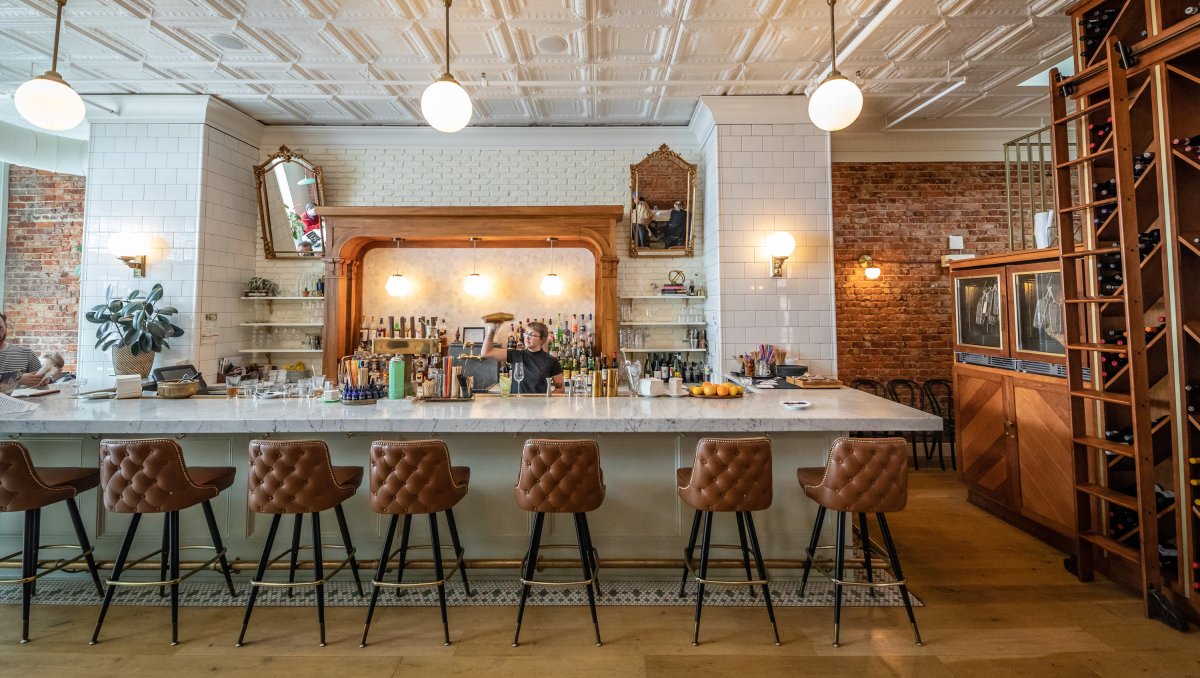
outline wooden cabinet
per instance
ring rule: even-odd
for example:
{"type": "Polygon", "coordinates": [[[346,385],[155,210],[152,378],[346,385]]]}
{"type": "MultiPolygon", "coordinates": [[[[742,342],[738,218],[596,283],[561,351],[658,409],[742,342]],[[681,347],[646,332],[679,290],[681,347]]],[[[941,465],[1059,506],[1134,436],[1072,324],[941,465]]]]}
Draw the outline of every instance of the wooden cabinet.
{"type": "Polygon", "coordinates": [[[1074,511],[1069,402],[1063,379],[956,363],[953,370],[961,480],[968,486],[970,499],[975,503],[1069,552],[1074,538],[1074,511]]]}

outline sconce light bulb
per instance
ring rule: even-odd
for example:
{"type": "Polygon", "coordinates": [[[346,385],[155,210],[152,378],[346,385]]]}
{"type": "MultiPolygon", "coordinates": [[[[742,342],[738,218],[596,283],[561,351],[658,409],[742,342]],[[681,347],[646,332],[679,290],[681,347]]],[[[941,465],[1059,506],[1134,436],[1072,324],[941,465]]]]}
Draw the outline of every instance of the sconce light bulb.
{"type": "Polygon", "coordinates": [[[135,257],[148,255],[151,250],[149,234],[121,231],[111,235],[108,242],[108,247],[111,253],[118,257],[135,257]]]}
{"type": "Polygon", "coordinates": [[[557,296],[562,293],[564,286],[563,280],[557,274],[551,273],[543,277],[541,284],[541,291],[548,296],[557,296]]]}
{"type": "Polygon", "coordinates": [[[464,287],[464,291],[469,295],[477,297],[487,296],[491,291],[491,282],[486,278],[477,273],[472,273],[465,277],[464,287]]]}
{"type": "Polygon", "coordinates": [[[766,248],[769,256],[774,257],[789,257],[794,251],[796,246],[796,242],[793,236],[786,232],[776,232],[769,236],[765,242],[766,248]]]}
{"type": "Polygon", "coordinates": [[[874,280],[880,277],[881,271],[880,267],[872,265],[865,268],[864,272],[865,276],[869,280],[874,280]]]}

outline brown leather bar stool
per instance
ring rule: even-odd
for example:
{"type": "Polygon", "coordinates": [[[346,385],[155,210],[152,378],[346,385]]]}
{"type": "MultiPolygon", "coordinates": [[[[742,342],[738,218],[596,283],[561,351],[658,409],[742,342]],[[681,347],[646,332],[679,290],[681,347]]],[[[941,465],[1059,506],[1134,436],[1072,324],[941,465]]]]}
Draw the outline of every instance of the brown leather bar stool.
{"type": "Polygon", "coordinates": [[[771,443],[766,437],[725,439],[705,438],[698,441],[693,468],[679,468],[677,472],[678,493],[684,503],[696,510],[686,549],[680,595],[684,596],[684,586],[689,573],[697,584],[697,591],[693,645],[698,645],[701,614],[706,584],[736,585],[761,586],[776,645],[781,644],[769,590],[769,581],[751,512],[768,509],[772,501],[771,443]],[[747,577],[746,581],[708,579],[710,548],[735,548],[740,550],[747,577]],[[739,546],[711,545],[712,520],[715,512],[736,513],[740,542],[739,546]],[[702,514],[704,519],[699,572],[695,571],[693,558],[702,514]],[[759,578],[751,578],[749,559],[752,552],[759,578]]]}
{"type": "Polygon", "coordinates": [[[467,494],[470,475],[470,467],[452,466],[448,448],[443,441],[430,439],[411,441],[375,441],[370,449],[370,505],[375,513],[391,516],[378,566],[360,647],[365,647],[372,618],[382,588],[411,588],[437,586],[444,634],[444,645],[450,645],[446,606],[445,583],[458,570],[468,596],[470,589],[463,561],[464,550],[460,543],[452,510],[467,494]],[[422,547],[409,545],[410,529],[413,515],[428,515],[435,580],[406,583],[402,582],[408,549],[422,547]],[[437,515],[444,511],[451,538],[455,559],[449,573],[444,570],[437,515]],[[398,555],[398,573],[396,583],[384,581],[390,560],[398,555]],[[401,514],[404,520],[400,546],[395,552],[390,551],[401,514]]]}
{"type": "Polygon", "coordinates": [[[590,440],[563,440],[529,439],[524,444],[518,481],[514,488],[514,498],[519,508],[535,514],[530,544],[523,563],[522,586],[512,647],[518,647],[523,614],[531,586],[586,586],[597,647],[602,646],[595,603],[595,594],[599,587],[596,572],[598,560],[588,529],[586,513],[598,508],[604,500],[605,490],[597,442],[590,440]],[[572,547],[568,545],[540,544],[546,513],[568,513],[573,514],[583,576],[581,581],[539,581],[534,578],[540,550],[572,547]]]}
{"type": "Polygon", "coordinates": [[[0,558],[7,561],[20,555],[22,559],[21,579],[0,580],[0,584],[20,584],[22,588],[22,630],[21,643],[28,643],[31,600],[35,592],[36,581],[43,576],[66,568],[81,560],[85,560],[99,595],[103,596],[104,592],[88,538],[75,499],[78,494],[95,488],[99,482],[99,472],[97,468],[57,467],[34,468],[26,447],[16,442],[2,442],[0,446],[0,512],[24,512],[24,538],[22,550],[0,558]],[[75,545],[41,545],[40,540],[41,510],[56,503],[65,501],[79,544],[75,545]],[[69,560],[59,560],[50,567],[39,572],[39,554],[41,549],[78,549],[80,553],[69,560]]]}
{"type": "Polygon", "coordinates": [[[210,501],[232,485],[236,472],[233,467],[189,467],[184,463],[182,448],[172,439],[139,439],[135,440],[102,440],[100,444],[100,475],[105,507],[109,512],[133,514],[117,556],[90,644],[96,644],[109,607],[119,586],[169,586],[171,595],[172,645],[178,645],[178,595],[180,583],[218,560],[231,596],[236,597],[229,567],[211,506],[210,501]],[[163,570],[170,570],[158,582],[120,581],[142,516],[151,513],[164,513],[164,548],[146,555],[128,564],[128,569],[158,554],[163,570]],[[202,506],[215,552],[210,560],[180,576],[179,551],[185,549],[210,549],[205,546],[180,546],[179,511],[198,505],[202,506]]]}
{"type": "Polygon", "coordinates": [[[257,596],[260,587],[315,587],[321,647],[325,647],[324,585],[349,563],[360,596],[364,595],[355,553],[341,504],[354,496],[363,479],[363,468],[358,466],[333,466],[327,444],[318,440],[282,441],[268,440],[251,440],[249,446],[248,505],[251,510],[273,516],[249,597],[237,646],[242,646],[257,596]],[[324,569],[320,521],[320,513],[333,508],[339,525],[346,558],[326,576],[324,569]],[[295,515],[292,547],[271,559],[271,551],[283,515],[295,515]],[[298,564],[298,551],[312,548],[314,580],[295,582],[295,574],[298,564]],[[268,567],[286,556],[290,558],[289,579],[288,583],[263,581],[268,567]],[[299,545],[303,516],[307,512],[311,517],[313,543],[311,547],[299,545]]]}
{"type": "Polygon", "coordinates": [[[818,543],[823,522],[828,509],[836,512],[835,572],[831,578],[834,583],[834,647],[839,647],[842,585],[878,587],[898,586],[901,593],[917,645],[922,645],[905,579],[884,513],[904,510],[907,499],[907,441],[902,438],[880,438],[868,439],[840,438],[834,443],[825,468],[799,468],[796,473],[806,495],[819,505],[812,536],[807,550],[800,592],[803,596],[815,552],[818,543]],[[867,582],[844,582],[846,534],[845,527],[845,514],[857,514],[867,582]],[[870,540],[866,517],[866,513],[875,513],[896,582],[874,582],[871,560],[873,551],[880,551],[870,540]]]}

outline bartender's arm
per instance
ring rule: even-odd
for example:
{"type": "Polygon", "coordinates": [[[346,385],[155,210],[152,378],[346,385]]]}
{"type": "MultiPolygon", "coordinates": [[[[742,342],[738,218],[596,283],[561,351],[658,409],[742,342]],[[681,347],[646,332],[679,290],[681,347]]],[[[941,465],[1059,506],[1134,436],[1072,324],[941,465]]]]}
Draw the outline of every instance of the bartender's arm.
{"type": "Polygon", "coordinates": [[[26,367],[26,373],[21,376],[20,381],[20,386],[27,387],[36,388],[45,384],[47,380],[47,375],[41,373],[42,367],[41,361],[32,353],[30,353],[26,367]]]}
{"type": "Polygon", "coordinates": [[[499,323],[488,323],[486,332],[481,351],[483,356],[500,362],[507,362],[508,353],[506,348],[494,346],[494,337],[496,332],[499,327],[499,323]]]}

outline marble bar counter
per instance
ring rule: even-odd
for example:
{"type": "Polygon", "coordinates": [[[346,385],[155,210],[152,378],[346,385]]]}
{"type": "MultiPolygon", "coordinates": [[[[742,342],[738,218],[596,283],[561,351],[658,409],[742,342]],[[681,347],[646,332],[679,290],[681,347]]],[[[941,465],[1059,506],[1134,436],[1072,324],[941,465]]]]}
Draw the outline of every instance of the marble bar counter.
{"type": "MultiPolygon", "coordinates": [[[[233,400],[222,398],[103,400],[97,401],[48,396],[37,399],[37,411],[0,417],[0,433],[27,445],[36,465],[79,466],[97,464],[98,442],[103,437],[169,436],[180,442],[188,465],[236,467],[236,483],[212,502],[229,554],[245,568],[258,560],[270,519],[247,510],[246,478],[248,442],[256,437],[321,439],[329,445],[334,464],[366,466],[371,440],[438,437],[448,444],[454,464],[472,467],[470,492],[454,511],[468,560],[519,561],[527,545],[532,520],[514,504],[512,488],[517,477],[522,443],[528,437],[587,438],[599,441],[606,486],[605,503],[588,518],[600,558],[663,564],[680,558],[692,517],[676,496],[675,470],[692,464],[697,441],[704,436],[768,435],[773,445],[773,505],[755,519],[769,559],[801,559],[816,510],[797,485],[795,468],[823,465],[832,441],[849,431],[940,431],[940,419],[853,389],[763,392],[728,401],[692,398],[478,397],[470,403],[381,402],[375,405],[351,406],[307,400],[233,400]],[[808,410],[785,410],[781,400],[810,400],[808,410]]],[[[119,546],[130,516],[104,512],[99,491],[82,496],[79,503],[101,559],[111,560],[119,546]]],[[[358,555],[365,560],[377,559],[387,523],[369,510],[366,479],[358,495],[344,504],[358,555]]],[[[43,510],[43,543],[73,543],[74,536],[64,505],[43,510]]],[[[0,549],[20,550],[22,521],[20,514],[0,513],[0,549]]],[[[205,545],[209,536],[199,509],[181,514],[184,544],[205,545]]],[[[158,549],[161,519],[152,515],[142,522],[134,553],[158,549]]],[[[554,516],[547,520],[547,540],[571,543],[574,532],[570,517],[554,516]]],[[[717,517],[714,541],[736,544],[736,525],[731,516],[717,517]]],[[[340,542],[335,520],[328,519],[326,543],[340,542]]],[[[425,540],[425,521],[414,521],[414,540],[425,540]]],[[[517,574],[515,566],[494,574],[517,574]]]]}

